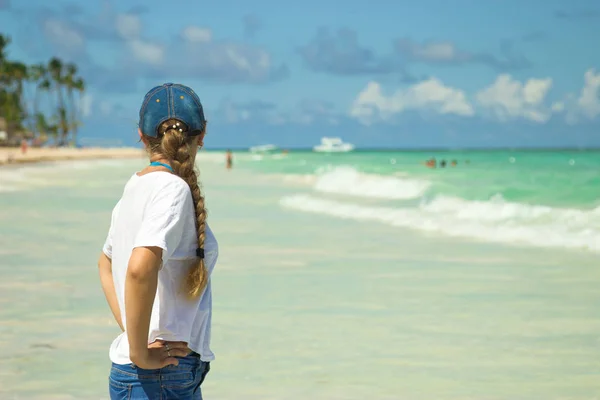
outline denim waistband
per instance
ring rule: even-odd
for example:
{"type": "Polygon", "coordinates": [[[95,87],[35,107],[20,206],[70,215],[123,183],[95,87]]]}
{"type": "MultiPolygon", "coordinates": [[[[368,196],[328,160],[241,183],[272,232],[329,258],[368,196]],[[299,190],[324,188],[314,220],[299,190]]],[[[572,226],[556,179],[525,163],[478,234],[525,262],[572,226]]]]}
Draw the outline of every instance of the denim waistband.
{"type": "Polygon", "coordinates": [[[180,371],[188,371],[192,369],[197,369],[202,364],[209,364],[200,360],[200,356],[197,352],[192,352],[184,357],[177,357],[179,364],[177,365],[171,365],[158,369],[144,369],[139,367],[132,363],[128,364],[118,364],[112,363],[112,368],[118,371],[118,372],[133,376],[137,376],[141,378],[146,377],[154,378],[157,375],[163,375],[172,373],[176,373],[180,371]]]}

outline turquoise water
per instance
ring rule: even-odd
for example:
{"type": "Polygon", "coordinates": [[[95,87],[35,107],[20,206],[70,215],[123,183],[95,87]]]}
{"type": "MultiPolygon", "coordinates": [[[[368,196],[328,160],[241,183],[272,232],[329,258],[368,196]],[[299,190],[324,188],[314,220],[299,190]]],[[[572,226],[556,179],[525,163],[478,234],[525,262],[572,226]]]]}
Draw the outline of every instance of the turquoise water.
{"type": "Polygon", "coordinates": [[[551,206],[593,208],[600,205],[600,152],[572,151],[550,152],[501,151],[462,152],[389,152],[360,152],[337,154],[326,154],[307,152],[292,152],[283,157],[279,155],[266,156],[250,166],[259,171],[267,173],[308,174],[320,173],[324,170],[342,166],[349,166],[362,173],[392,176],[398,174],[424,180],[432,184],[426,194],[430,196],[439,195],[455,196],[467,200],[476,200],[485,201],[500,194],[506,201],[551,206]],[[424,167],[423,162],[433,157],[440,161],[445,159],[448,163],[446,168],[431,169],[424,167]],[[457,167],[449,166],[452,159],[457,161],[457,167]]]}
{"type": "Polygon", "coordinates": [[[543,247],[557,247],[600,252],[600,152],[549,152],[489,152],[359,152],[343,154],[294,153],[259,156],[240,154],[238,158],[243,166],[262,173],[284,175],[286,180],[305,184],[308,190],[282,200],[282,205],[298,210],[346,218],[375,221],[425,232],[484,241],[543,247]],[[432,157],[447,161],[447,167],[426,168],[423,163],[432,157]],[[456,160],[456,166],[449,165],[452,160],[456,160]]]}
{"type": "MultiPolygon", "coordinates": [[[[598,206],[593,194],[596,153],[536,154],[529,160],[521,154],[468,154],[470,165],[460,162],[454,169],[430,170],[419,164],[430,154],[402,153],[323,155],[300,153],[259,158],[236,152],[233,171],[225,171],[223,154],[200,153],[200,164],[211,226],[220,244],[220,259],[213,276],[214,308],[212,347],[217,357],[204,387],[205,398],[219,400],[341,399],[480,400],[590,400],[600,397],[600,303],[598,257],[598,206]],[[542,192],[553,173],[566,184],[555,196],[507,190],[533,180],[542,192]],[[577,196],[578,187],[588,194],[577,196]]],[[[109,223],[110,211],[130,175],[146,163],[142,160],[118,161],[114,160],[43,164],[0,169],[0,352],[6,361],[0,365],[0,399],[106,399],[109,345],[118,332],[99,285],[95,264],[109,223]]]]}

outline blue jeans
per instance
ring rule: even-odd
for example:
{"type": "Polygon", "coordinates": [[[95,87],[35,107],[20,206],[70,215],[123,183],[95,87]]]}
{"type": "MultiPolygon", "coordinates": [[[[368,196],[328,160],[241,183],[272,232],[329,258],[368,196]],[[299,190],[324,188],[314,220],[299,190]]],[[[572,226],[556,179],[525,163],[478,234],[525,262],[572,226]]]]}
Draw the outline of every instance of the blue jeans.
{"type": "Polygon", "coordinates": [[[202,400],[201,385],[210,369],[210,363],[201,361],[198,353],[192,353],[187,356],[179,359],[179,365],[150,370],[142,369],[132,364],[120,365],[112,363],[109,379],[110,400],[166,400],[170,399],[177,400],[202,400]]]}

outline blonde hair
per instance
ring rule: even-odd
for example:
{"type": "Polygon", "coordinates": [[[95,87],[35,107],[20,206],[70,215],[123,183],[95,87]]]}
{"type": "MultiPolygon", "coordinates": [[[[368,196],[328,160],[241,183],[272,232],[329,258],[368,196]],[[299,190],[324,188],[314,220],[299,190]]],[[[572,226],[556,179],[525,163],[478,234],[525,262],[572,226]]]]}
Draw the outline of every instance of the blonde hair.
{"type": "MultiPolygon", "coordinates": [[[[204,249],[207,211],[205,207],[205,202],[198,181],[198,175],[195,168],[194,158],[192,152],[197,151],[193,137],[188,136],[188,128],[186,124],[176,119],[169,119],[160,125],[158,131],[158,137],[152,137],[144,135],[150,155],[159,155],[169,161],[174,173],[185,181],[189,186],[195,208],[195,217],[199,249],[204,249]]],[[[208,282],[208,274],[203,256],[191,267],[184,282],[184,288],[190,298],[195,298],[201,295],[208,282]]]]}

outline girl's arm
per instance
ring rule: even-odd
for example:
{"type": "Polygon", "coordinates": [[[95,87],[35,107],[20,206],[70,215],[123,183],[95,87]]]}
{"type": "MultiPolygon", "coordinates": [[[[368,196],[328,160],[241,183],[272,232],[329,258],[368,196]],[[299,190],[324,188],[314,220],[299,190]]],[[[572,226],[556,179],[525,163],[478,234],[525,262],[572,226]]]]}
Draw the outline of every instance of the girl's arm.
{"type": "Polygon", "coordinates": [[[158,285],[158,274],[162,260],[162,249],[158,247],[138,247],[133,250],[129,261],[125,283],[125,299],[127,330],[130,352],[130,359],[137,364],[137,360],[144,362],[148,357],[148,335],[152,309],[158,285]]]}
{"type": "Polygon", "coordinates": [[[107,255],[102,252],[98,261],[98,265],[101,284],[107,301],[115,319],[122,331],[124,331],[120,310],[113,281],[112,272],[112,261],[107,255]]]}

